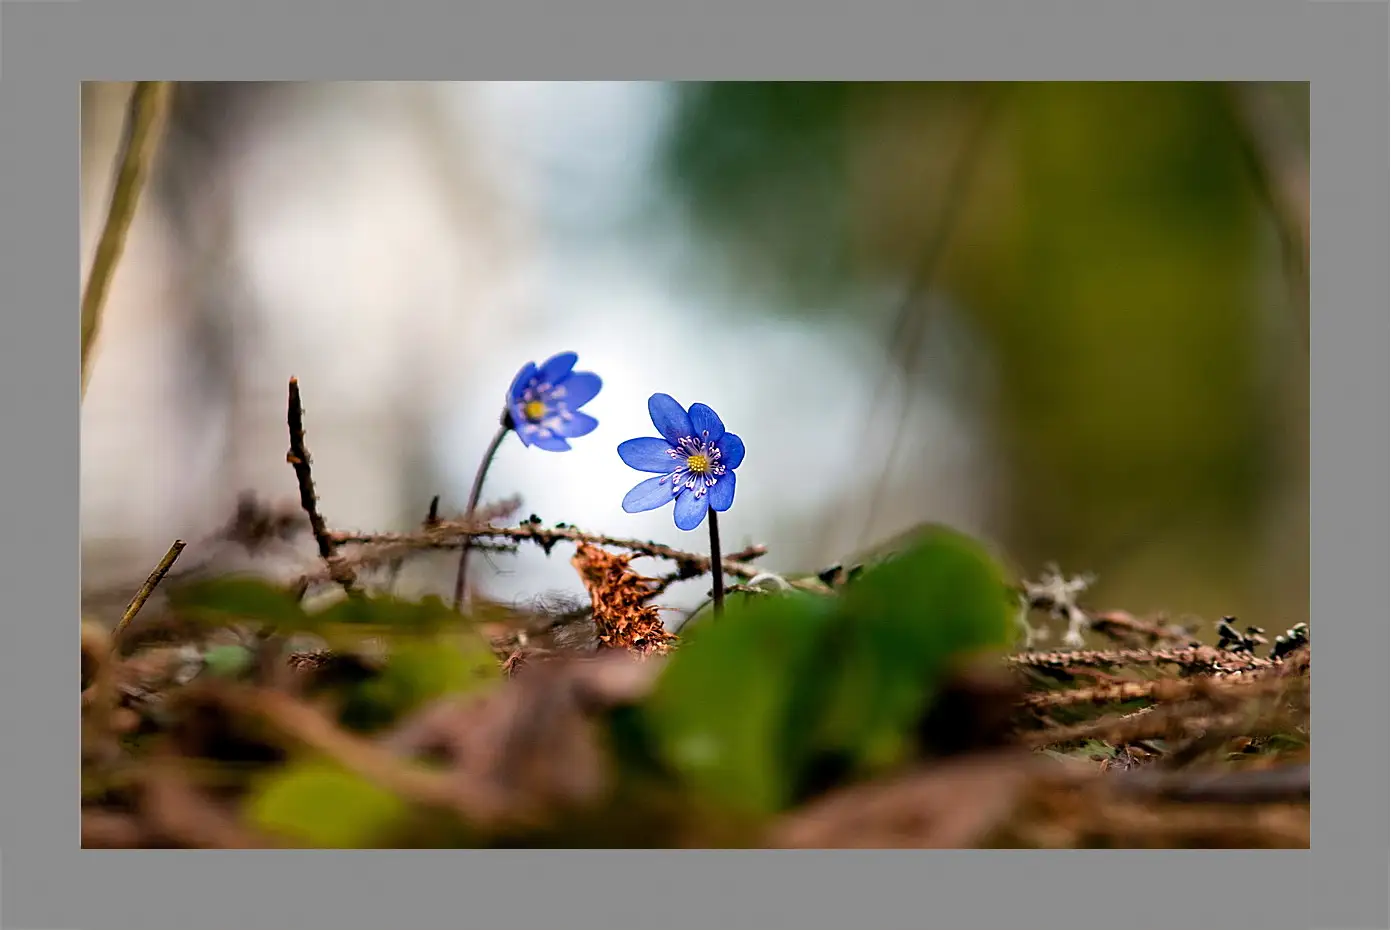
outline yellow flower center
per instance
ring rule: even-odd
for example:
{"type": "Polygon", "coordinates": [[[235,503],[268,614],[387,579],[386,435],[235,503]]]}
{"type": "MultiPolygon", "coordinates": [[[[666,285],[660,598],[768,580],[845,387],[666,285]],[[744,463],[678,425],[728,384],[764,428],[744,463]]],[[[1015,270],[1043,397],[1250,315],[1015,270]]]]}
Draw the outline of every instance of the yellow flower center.
{"type": "Polygon", "coordinates": [[[546,409],[544,403],[538,400],[534,400],[525,404],[522,409],[523,415],[528,421],[535,422],[540,421],[544,415],[546,409]]]}
{"type": "Polygon", "coordinates": [[[704,454],[697,453],[688,457],[686,463],[687,470],[693,474],[702,475],[706,474],[710,471],[711,465],[710,459],[704,454]]]}

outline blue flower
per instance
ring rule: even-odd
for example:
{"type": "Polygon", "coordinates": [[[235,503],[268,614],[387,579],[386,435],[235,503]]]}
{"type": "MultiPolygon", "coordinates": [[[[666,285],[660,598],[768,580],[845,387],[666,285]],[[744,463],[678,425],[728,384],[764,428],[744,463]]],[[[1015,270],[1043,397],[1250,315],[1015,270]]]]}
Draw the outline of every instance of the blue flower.
{"type": "Polygon", "coordinates": [[[707,405],[696,403],[686,410],[670,395],[659,393],[651,396],[648,403],[650,415],[661,437],[645,437],[628,440],[618,445],[618,455],[633,469],[660,475],[640,482],[623,498],[622,507],[628,514],[652,510],[674,500],[674,522],[681,530],[693,530],[704,520],[708,508],[718,512],[726,511],[733,503],[735,492],[735,470],[744,459],[745,447],[738,435],[727,432],[719,416],[707,405]]]}
{"type": "Polygon", "coordinates": [[[595,373],[573,371],[578,358],[575,352],[563,352],[552,357],[539,366],[529,361],[517,374],[508,393],[507,412],[511,425],[524,444],[550,451],[565,451],[571,448],[567,440],[583,436],[593,431],[598,425],[597,419],[580,411],[580,407],[594,398],[601,391],[602,381],[595,373]]]}

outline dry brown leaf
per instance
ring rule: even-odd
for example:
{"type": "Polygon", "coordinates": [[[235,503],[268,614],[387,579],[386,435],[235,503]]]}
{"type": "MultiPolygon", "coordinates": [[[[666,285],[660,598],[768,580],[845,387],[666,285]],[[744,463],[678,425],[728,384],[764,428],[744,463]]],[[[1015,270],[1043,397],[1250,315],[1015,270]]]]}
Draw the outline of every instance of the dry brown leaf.
{"type": "Polygon", "coordinates": [[[770,833],[770,846],[777,848],[970,848],[979,844],[1013,809],[1020,791],[1035,766],[1028,754],[1005,752],[974,755],[947,760],[895,780],[858,785],[833,794],[785,817],[770,833]]]}
{"type": "Polygon", "coordinates": [[[658,589],[659,581],[633,573],[630,566],[633,555],[617,555],[593,545],[581,542],[571,560],[591,597],[593,618],[599,640],[607,646],[626,649],[642,655],[666,653],[677,638],[665,630],[657,608],[648,603],[658,589]]]}

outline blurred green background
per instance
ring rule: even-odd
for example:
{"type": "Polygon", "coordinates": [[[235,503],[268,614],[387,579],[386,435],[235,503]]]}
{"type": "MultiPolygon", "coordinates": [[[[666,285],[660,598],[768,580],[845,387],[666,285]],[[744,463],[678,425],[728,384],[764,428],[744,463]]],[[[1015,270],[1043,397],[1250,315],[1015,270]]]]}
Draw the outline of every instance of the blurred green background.
{"type": "MultiPolygon", "coordinates": [[[[885,333],[890,363],[905,380],[934,380],[931,320],[943,314],[968,335],[985,376],[965,382],[984,401],[996,462],[991,527],[1022,565],[1051,560],[1100,571],[1117,599],[1129,593],[1151,608],[1170,603],[1219,613],[1235,606],[1292,621],[1307,613],[1308,84],[1134,83],[917,84],[683,84],[663,163],[670,191],[722,261],[727,286],[757,289],[780,312],[813,315],[832,293],[851,297],[839,305],[885,333]]],[[[866,466],[893,446],[894,412],[886,411],[884,428],[867,432],[866,466]]],[[[869,494],[867,507],[893,507],[869,494]]]]}

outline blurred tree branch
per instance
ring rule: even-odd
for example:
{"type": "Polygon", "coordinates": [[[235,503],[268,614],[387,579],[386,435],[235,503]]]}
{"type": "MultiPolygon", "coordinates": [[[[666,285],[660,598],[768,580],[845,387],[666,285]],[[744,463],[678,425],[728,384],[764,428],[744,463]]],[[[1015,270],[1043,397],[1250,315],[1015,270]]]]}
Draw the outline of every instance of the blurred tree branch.
{"type": "Polygon", "coordinates": [[[1258,197],[1270,216],[1278,239],[1292,308],[1306,348],[1309,340],[1309,279],[1308,272],[1309,240],[1308,211],[1293,202],[1295,196],[1279,175],[1294,172],[1307,178],[1307,154],[1300,165],[1287,168],[1280,162],[1288,162],[1295,147],[1275,138],[1271,102],[1258,96],[1263,87],[1248,88],[1243,84],[1228,84],[1224,98],[1241,155],[1258,197]]]}
{"type": "Polygon", "coordinates": [[[84,397],[90,376],[92,352],[99,333],[102,310],[123,251],[131,223],[169,113],[174,83],[165,81],[136,82],[128,105],[125,132],[118,161],[117,174],[106,219],[82,296],[81,315],[81,390],[84,397]]]}
{"type": "MultiPolygon", "coordinates": [[[[886,367],[874,396],[882,398],[889,392],[896,376],[913,377],[920,361],[928,314],[922,302],[930,293],[951,234],[964,207],[988,132],[1002,103],[1006,85],[986,84],[979,92],[976,100],[963,116],[959,147],[945,182],[940,205],[919,259],[895,313],[890,333],[889,355],[897,356],[895,365],[886,367]]],[[[897,461],[905,434],[904,421],[909,411],[909,396],[901,392],[881,473],[866,502],[862,526],[856,542],[857,548],[866,544],[873,529],[897,461]]],[[[877,422],[874,409],[865,418],[866,429],[862,447],[871,448],[877,422]]]]}

